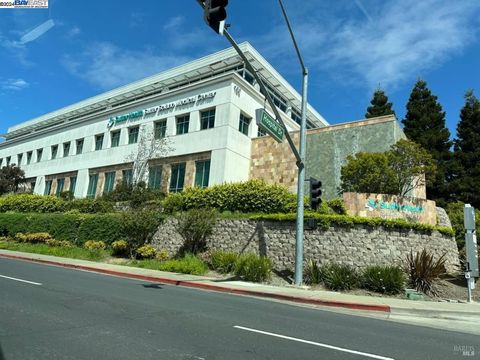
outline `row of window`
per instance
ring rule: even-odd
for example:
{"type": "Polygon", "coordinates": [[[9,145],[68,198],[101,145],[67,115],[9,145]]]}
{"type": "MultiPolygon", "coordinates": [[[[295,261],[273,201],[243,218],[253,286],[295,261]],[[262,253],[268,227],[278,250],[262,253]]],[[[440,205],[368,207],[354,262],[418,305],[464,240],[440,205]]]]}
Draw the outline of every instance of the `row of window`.
{"type": "MultiPolygon", "coordinates": [[[[65,188],[65,178],[59,178],[55,180],[56,182],[56,188],[55,195],[59,197],[62,192],[67,191],[65,188]]],[[[47,180],[45,184],[44,195],[52,195],[52,190],[53,180],[47,180]]],[[[69,178],[70,182],[70,184],[68,190],[69,191],[73,193],[75,192],[77,177],[73,176],[69,178]]],[[[31,183],[32,189],[32,191],[35,186],[35,183],[31,183]]]]}
{"type": "MultiPolygon", "coordinates": [[[[171,175],[169,187],[169,192],[178,192],[182,191],[184,187],[185,177],[186,163],[171,164],[171,175]]],[[[195,177],[194,186],[199,187],[207,187],[209,183],[210,164],[210,160],[195,161],[195,177]]],[[[151,166],[149,169],[148,187],[152,189],[160,189],[162,181],[162,173],[163,167],[161,166],[151,166]]],[[[103,187],[103,193],[108,193],[113,191],[116,180],[116,172],[114,171],[104,173],[105,179],[103,187]]],[[[90,174],[87,192],[87,198],[93,198],[96,196],[98,185],[99,174],[90,174]]],[[[122,182],[127,185],[132,183],[133,176],[132,169],[122,170],[122,182]]],[[[62,192],[57,189],[56,194],[58,194],[62,192]]],[[[51,188],[47,191],[49,192],[45,194],[50,194],[51,188]]]]}
{"type": "MultiPolygon", "coordinates": [[[[215,127],[215,108],[200,112],[200,129],[203,130],[215,127]]],[[[189,129],[190,115],[187,114],[176,117],[176,135],[187,134],[189,129]]],[[[154,123],[154,139],[160,139],[166,137],[167,124],[167,120],[163,119],[154,123]]],[[[250,124],[252,119],[241,113],[239,119],[238,131],[248,136],[250,124]]],[[[128,144],[133,144],[138,142],[139,134],[139,126],[136,126],[128,128],[128,144]]],[[[120,146],[121,129],[110,132],[110,147],[112,148],[120,146]]],[[[99,134],[95,136],[94,150],[98,151],[103,149],[105,136],[104,134],[99,134]]],[[[75,147],[73,154],[78,155],[83,153],[84,145],[84,139],[78,139],[74,141],[75,147]]],[[[64,157],[71,155],[71,141],[63,143],[61,156],[64,157]]],[[[51,145],[51,159],[55,159],[59,157],[59,144],[51,145]]],[[[42,162],[43,154],[43,149],[37,149],[36,154],[35,162],[42,162]]],[[[32,164],[33,159],[33,151],[26,152],[26,165],[32,164]]],[[[22,165],[23,154],[18,154],[16,164],[22,165]]],[[[9,166],[12,162],[10,156],[6,158],[6,166],[9,166]]],[[[263,136],[266,134],[259,129],[256,136],[263,136]]],[[[0,159],[0,166],[3,166],[3,159],[0,159]]]]}

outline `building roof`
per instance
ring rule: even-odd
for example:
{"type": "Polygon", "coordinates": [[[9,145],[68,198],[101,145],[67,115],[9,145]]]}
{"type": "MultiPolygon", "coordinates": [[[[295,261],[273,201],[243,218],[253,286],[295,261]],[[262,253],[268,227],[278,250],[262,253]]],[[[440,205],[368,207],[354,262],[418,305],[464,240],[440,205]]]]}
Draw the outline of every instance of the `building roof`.
{"type": "MultiPolygon", "coordinates": [[[[75,120],[79,120],[83,117],[108,110],[121,105],[154,95],[180,88],[186,85],[224,73],[237,70],[244,63],[233,48],[228,48],[160,73],[106,92],[16,125],[9,128],[5,137],[7,141],[32,132],[75,120]]],[[[247,42],[243,42],[240,47],[254,67],[274,90],[288,100],[293,107],[301,110],[301,95],[247,42]]],[[[330,124],[312,107],[308,105],[307,117],[310,123],[317,127],[323,127],[330,124]]]]}

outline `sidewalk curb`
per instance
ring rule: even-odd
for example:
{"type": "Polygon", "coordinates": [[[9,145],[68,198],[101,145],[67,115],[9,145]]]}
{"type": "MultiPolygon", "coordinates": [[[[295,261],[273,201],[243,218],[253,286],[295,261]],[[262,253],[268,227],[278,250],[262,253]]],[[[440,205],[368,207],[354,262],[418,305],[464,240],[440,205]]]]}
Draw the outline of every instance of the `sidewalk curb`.
{"type": "Polygon", "coordinates": [[[25,257],[16,255],[4,254],[0,254],[0,257],[33,262],[49,265],[100,273],[114,276],[138,279],[155,282],[160,282],[171,285],[200,289],[218,292],[267,298],[305,304],[345,308],[355,310],[371,311],[389,313],[391,312],[389,305],[379,305],[347,302],[330,300],[312,299],[304,297],[280,294],[261,291],[241,289],[208,284],[204,284],[191,281],[177,280],[156,276],[149,276],[99,268],[91,266],[71,264],[59,261],[55,261],[25,257]]]}

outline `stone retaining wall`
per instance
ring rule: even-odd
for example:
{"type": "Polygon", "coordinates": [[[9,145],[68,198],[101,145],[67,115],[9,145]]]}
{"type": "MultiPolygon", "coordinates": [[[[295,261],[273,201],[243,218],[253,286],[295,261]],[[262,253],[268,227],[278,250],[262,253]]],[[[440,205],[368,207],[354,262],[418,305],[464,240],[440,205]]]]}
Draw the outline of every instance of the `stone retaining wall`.
{"type": "MultiPolygon", "coordinates": [[[[326,231],[318,229],[314,230],[305,230],[304,251],[304,260],[314,259],[320,263],[334,262],[351,265],[360,268],[376,264],[384,265],[398,263],[405,259],[412,248],[414,252],[425,248],[438,256],[447,251],[447,268],[451,273],[459,270],[459,259],[457,247],[454,238],[434,231],[431,235],[412,230],[395,230],[357,225],[350,228],[332,226],[326,231]]],[[[207,246],[212,249],[240,252],[252,252],[269,257],[273,262],[276,270],[293,270],[295,261],[295,222],[258,221],[248,220],[217,220],[213,233],[207,240],[207,246]]],[[[153,245],[161,249],[166,249],[171,254],[175,254],[183,243],[182,237],[176,230],[177,220],[170,218],[165,221],[154,236],[153,245]]]]}

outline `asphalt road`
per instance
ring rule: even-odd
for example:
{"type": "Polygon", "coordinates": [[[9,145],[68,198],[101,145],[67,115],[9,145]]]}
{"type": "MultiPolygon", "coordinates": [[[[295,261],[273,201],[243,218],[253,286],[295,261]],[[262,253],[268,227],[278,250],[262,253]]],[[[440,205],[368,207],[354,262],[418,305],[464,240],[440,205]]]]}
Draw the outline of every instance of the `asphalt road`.
{"type": "Polygon", "coordinates": [[[13,260],[0,259],[0,359],[10,360],[45,359],[229,359],[403,359],[480,359],[480,340],[477,336],[413,326],[382,320],[343,314],[265,300],[146,282],[13,260]],[[465,357],[461,352],[475,350],[475,356],[465,357]]]}

